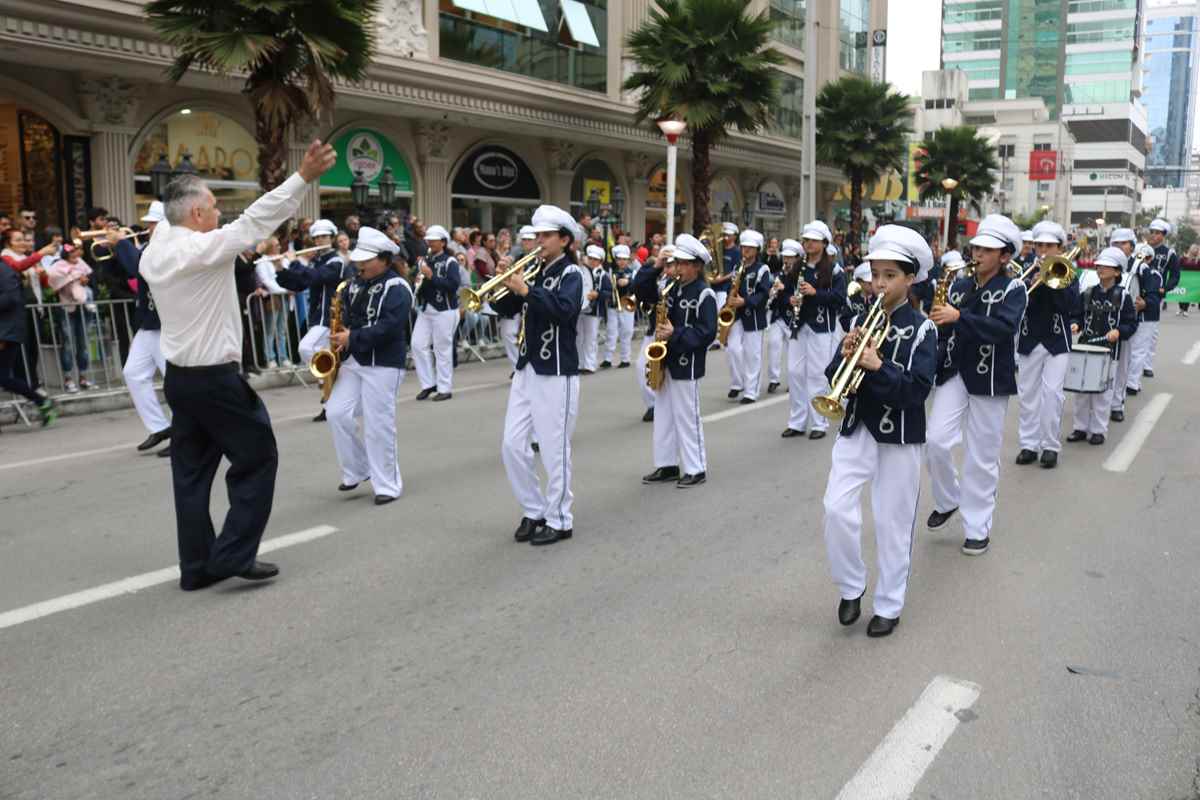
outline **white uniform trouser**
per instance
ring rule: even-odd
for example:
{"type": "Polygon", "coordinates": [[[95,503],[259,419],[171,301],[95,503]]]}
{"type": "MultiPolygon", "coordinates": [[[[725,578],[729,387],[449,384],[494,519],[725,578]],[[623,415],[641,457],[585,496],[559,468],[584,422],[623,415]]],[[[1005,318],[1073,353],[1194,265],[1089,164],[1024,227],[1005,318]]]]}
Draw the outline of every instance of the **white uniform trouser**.
{"type": "Polygon", "coordinates": [[[1029,355],[1018,355],[1018,369],[1017,376],[1019,399],[1019,441],[1021,449],[1037,452],[1042,450],[1059,451],[1065,394],[1063,387],[1069,363],[1069,354],[1052,355],[1039,343],[1029,355]]]}
{"type": "Polygon", "coordinates": [[[605,359],[611,363],[626,363],[630,361],[634,320],[634,312],[619,310],[609,307],[606,313],[606,331],[607,335],[605,359]],[[613,356],[619,354],[619,362],[613,356]]]}
{"type": "Polygon", "coordinates": [[[892,619],[898,618],[903,607],[910,569],[921,478],[922,445],[916,444],[879,444],[861,423],[850,436],[838,436],[832,451],[832,463],[824,499],[825,522],[824,533],[831,576],[843,599],[855,599],[862,595],[866,587],[867,573],[861,551],[862,525],[861,496],[863,485],[871,483],[872,514],[874,518],[878,572],[873,608],[876,615],[892,619]]]}
{"type": "Polygon", "coordinates": [[[578,413],[579,376],[538,375],[529,364],[515,373],[510,389],[502,445],[502,458],[509,481],[524,516],[536,520],[544,519],[549,527],[564,530],[573,528],[571,480],[571,441],[578,413]],[[543,494],[530,445],[531,440],[539,443],[539,454],[547,476],[547,487],[543,494]]]}
{"type": "Polygon", "coordinates": [[[1131,352],[1130,341],[1126,340],[1121,343],[1119,356],[1115,365],[1111,401],[1111,410],[1116,411],[1124,411],[1127,384],[1132,356],[1131,352]]]}
{"type": "Polygon", "coordinates": [[[1158,322],[1152,323],[1152,338],[1150,348],[1150,352],[1143,369],[1153,369],[1153,365],[1154,359],[1157,353],[1157,346],[1159,338],[1160,326],[1158,322]]]}
{"type": "Polygon", "coordinates": [[[514,369],[519,359],[519,352],[516,342],[519,332],[520,321],[519,317],[507,318],[502,316],[499,320],[499,330],[506,355],[514,369]]]}
{"type": "Polygon", "coordinates": [[[653,428],[653,454],[655,468],[679,466],[684,474],[691,475],[706,471],[706,456],[700,406],[699,381],[691,380],[676,380],[668,375],[660,389],[656,392],[653,428]]]}
{"type": "Polygon", "coordinates": [[[1131,352],[1131,358],[1127,378],[1127,387],[1140,391],[1144,369],[1151,368],[1153,348],[1157,337],[1159,322],[1150,322],[1142,321],[1133,335],[1127,343],[1131,352]]]}
{"type": "Polygon", "coordinates": [[[375,495],[398,497],[402,494],[402,481],[398,463],[396,435],[396,398],[406,370],[391,367],[361,366],[352,356],[343,361],[326,407],[326,411],[342,473],[342,482],[349,485],[370,479],[375,495]],[[364,430],[360,436],[357,421],[361,417],[364,430]]]}
{"type": "Polygon", "coordinates": [[[131,341],[126,362],[123,368],[123,376],[136,410],[148,432],[153,433],[165,430],[170,424],[156,394],[153,381],[156,370],[165,376],[165,358],[160,349],[160,330],[139,330],[131,341]]]}
{"type": "Polygon", "coordinates": [[[1095,393],[1073,393],[1073,429],[1091,433],[1107,434],[1111,411],[1113,407],[1113,396],[1116,384],[1116,380],[1110,379],[1110,383],[1103,392],[1095,393]]]}
{"type": "Polygon", "coordinates": [[[781,383],[782,366],[787,350],[786,344],[790,331],[788,324],[784,320],[780,319],[770,323],[767,330],[768,383],[781,383]]]}
{"type": "Polygon", "coordinates": [[[752,399],[757,399],[759,395],[762,369],[763,331],[746,331],[740,320],[735,320],[727,340],[727,355],[731,377],[731,388],[742,392],[743,396],[752,399]]]}
{"type": "Polygon", "coordinates": [[[412,347],[414,364],[422,390],[435,387],[439,393],[450,393],[452,389],[454,333],[459,321],[459,313],[457,309],[438,311],[430,307],[419,313],[413,332],[412,347]],[[434,370],[434,359],[436,359],[436,376],[434,370]]]}
{"type": "Polygon", "coordinates": [[[990,538],[1000,469],[999,464],[1008,396],[969,395],[960,375],[956,375],[934,391],[927,432],[927,457],[936,511],[945,512],[958,508],[961,514],[966,538],[976,540],[990,538]],[[963,467],[961,484],[953,461],[952,449],[963,444],[963,467]]]}
{"type": "Polygon", "coordinates": [[[598,340],[600,317],[580,313],[578,327],[580,338],[578,350],[581,356],[580,368],[587,370],[596,371],[598,364],[598,340]]]}
{"type": "Polygon", "coordinates": [[[832,359],[833,353],[839,342],[837,333],[818,333],[808,326],[803,324],[796,339],[788,339],[788,376],[790,409],[788,428],[803,432],[811,419],[811,430],[827,431],[829,421],[813,410],[811,404],[812,398],[824,392],[828,385],[825,370],[832,359]]]}
{"type": "Polygon", "coordinates": [[[307,367],[310,363],[315,352],[328,347],[330,330],[327,326],[312,325],[298,344],[298,349],[302,367],[307,367]]]}
{"type": "Polygon", "coordinates": [[[645,353],[646,347],[655,340],[655,336],[647,335],[642,338],[636,358],[634,379],[640,390],[644,405],[648,409],[655,408],[656,393],[647,385],[645,377],[646,373],[647,359],[645,353]]]}

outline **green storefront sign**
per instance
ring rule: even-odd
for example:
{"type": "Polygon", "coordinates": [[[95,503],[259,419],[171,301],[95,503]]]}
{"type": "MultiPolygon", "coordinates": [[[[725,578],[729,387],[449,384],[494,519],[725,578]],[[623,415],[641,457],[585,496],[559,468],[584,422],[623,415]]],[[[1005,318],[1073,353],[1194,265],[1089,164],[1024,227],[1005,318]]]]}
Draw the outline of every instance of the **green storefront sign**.
{"type": "Polygon", "coordinates": [[[370,129],[361,128],[348,131],[333,142],[338,161],[333,168],[321,178],[320,186],[324,188],[349,188],[354,180],[355,170],[361,171],[365,180],[372,186],[377,186],[384,167],[391,167],[398,193],[411,193],[413,187],[411,173],[405,160],[390,141],[378,132],[370,129]]]}
{"type": "Polygon", "coordinates": [[[1168,302],[1174,302],[1200,303],[1200,271],[1185,270],[1180,273],[1180,281],[1176,288],[1169,292],[1164,299],[1168,302]]]}

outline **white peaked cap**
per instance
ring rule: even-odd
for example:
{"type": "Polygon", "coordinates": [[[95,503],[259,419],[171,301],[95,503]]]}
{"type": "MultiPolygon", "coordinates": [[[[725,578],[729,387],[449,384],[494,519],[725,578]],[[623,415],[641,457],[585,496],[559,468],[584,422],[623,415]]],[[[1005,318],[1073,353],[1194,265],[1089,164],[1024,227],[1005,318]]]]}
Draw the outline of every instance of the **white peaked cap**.
{"type": "Polygon", "coordinates": [[[1023,243],[1026,242],[1034,243],[1034,235],[1032,230],[1026,230],[1022,232],[1021,239],[1023,243]]]}
{"type": "Polygon", "coordinates": [[[428,227],[424,236],[424,240],[435,240],[440,239],[448,243],[450,236],[444,227],[435,224],[428,227]]]}
{"type": "Polygon", "coordinates": [[[355,248],[350,254],[350,260],[354,262],[369,261],[381,255],[395,254],[399,252],[399,246],[382,232],[374,228],[363,226],[359,230],[355,248]]]}
{"type": "Polygon", "coordinates": [[[603,248],[595,244],[591,244],[586,247],[586,256],[592,258],[603,261],[605,257],[605,252],[603,248]]]}
{"type": "Polygon", "coordinates": [[[627,245],[620,244],[613,246],[612,251],[613,258],[624,259],[631,257],[630,249],[627,245]]]}
{"type": "Polygon", "coordinates": [[[940,263],[941,267],[954,266],[965,263],[965,260],[958,250],[950,250],[943,254],[940,259],[940,263]]]}
{"type": "Polygon", "coordinates": [[[530,224],[520,227],[519,236],[520,239],[537,239],[537,233],[530,224]]]}
{"type": "Polygon", "coordinates": [[[737,235],[739,232],[739,228],[735,223],[729,222],[722,222],[722,235],[737,235]]]}
{"type": "Polygon", "coordinates": [[[800,256],[803,252],[803,248],[800,242],[794,239],[789,238],[782,240],[780,252],[782,256],[800,256]]]}
{"type": "Polygon", "coordinates": [[[746,229],[741,232],[739,239],[739,245],[753,247],[761,249],[764,241],[762,234],[752,229],[746,229]]]}
{"type": "Polygon", "coordinates": [[[1022,233],[1016,224],[1008,217],[998,214],[989,214],[981,221],[975,235],[970,241],[971,245],[994,249],[1011,248],[1014,253],[1020,250],[1022,242],[1022,233]]]}
{"type": "Polygon", "coordinates": [[[889,260],[911,264],[915,275],[915,282],[926,281],[933,262],[932,251],[922,235],[912,229],[901,225],[889,224],[879,227],[869,242],[869,253],[863,260],[889,260]]]}
{"type": "Polygon", "coordinates": [[[333,222],[327,219],[319,219],[313,222],[309,229],[309,235],[313,237],[318,236],[335,236],[337,233],[337,227],[333,222]]]}
{"type": "Polygon", "coordinates": [[[1110,236],[1110,244],[1114,243],[1127,241],[1137,243],[1137,238],[1136,234],[1132,228],[1123,227],[1114,229],[1110,236]]]}
{"type": "Polygon", "coordinates": [[[707,248],[696,238],[690,234],[681,234],[676,237],[673,253],[676,260],[699,260],[706,264],[710,262],[712,257],[707,248]]]}
{"type": "Polygon", "coordinates": [[[552,205],[541,205],[535,211],[532,218],[530,228],[534,233],[555,232],[565,229],[573,235],[578,242],[581,238],[579,227],[570,214],[562,209],[552,205]]]}
{"type": "Polygon", "coordinates": [[[164,204],[160,201],[156,200],[151,203],[146,215],[140,219],[141,222],[150,223],[156,223],[165,220],[165,213],[164,204]]]}
{"type": "Polygon", "coordinates": [[[1095,266],[1107,266],[1117,268],[1123,272],[1127,263],[1127,258],[1123,251],[1118,248],[1110,246],[1105,248],[1097,257],[1094,263],[1095,266]]]}
{"type": "Polygon", "coordinates": [[[1033,229],[1034,241],[1038,243],[1044,243],[1065,245],[1067,240],[1067,236],[1065,231],[1061,225],[1053,221],[1043,220],[1035,225],[1033,229]]]}
{"type": "Polygon", "coordinates": [[[830,243],[833,237],[827,225],[823,222],[819,220],[815,220],[805,225],[802,231],[801,238],[812,239],[820,239],[830,243]]]}
{"type": "Polygon", "coordinates": [[[1169,222],[1161,218],[1157,218],[1149,224],[1149,229],[1153,231],[1159,231],[1165,234],[1170,234],[1172,227],[1169,222]]]}
{"type": "Polygon", "coordinates": [[[853,275],[854,280],[861,282],[872,281],[872,276],[869,263],[865,262],[855,268],[853,275]]]}

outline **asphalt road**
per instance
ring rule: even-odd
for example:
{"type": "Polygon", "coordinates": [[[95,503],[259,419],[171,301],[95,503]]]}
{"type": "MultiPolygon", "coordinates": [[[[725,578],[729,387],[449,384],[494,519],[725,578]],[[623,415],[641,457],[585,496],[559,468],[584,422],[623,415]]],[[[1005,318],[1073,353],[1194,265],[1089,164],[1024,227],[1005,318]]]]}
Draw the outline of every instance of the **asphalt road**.
{"type": "MultiPolygon", "coordinates": [[[[886,742],[929,761],[910,796],[922,798],[1200,798],[1200,554],[1195,509],[1200,463],[1197,369],[1181,362],[1200,337],[1200,324],[1171,316],[1164,321],[1156,372],[1105,446],[1067,445],[1057,471],[1014,466],[1016,406],[1011,402],[992,552],[974,559],[960,555],[961,531],[919,533],[903,623],[891,639],[868,640],[861,624],[841,629],[825,563],[820,506],[833,441],[782,440],[787,402],[761,403],[706,425],[710,482],[692,492],[639,484],[650,467],[650,436],[629,369],[584,378],[575,446],[576,538],[545,549],[516,544],[510,535],[519,517],[498,457],[508,369],[497,363],[460,368],[452,403],[416,403],[413,376],[403,385],[399,422],[403,500],[377,509],[366,491],[342,494],[328,428],[310,422],[316,391],[292,388],[266,392],[282,456],[268,539],[325,525],[337,531],[273,553],[283,575],[268,585],[230,581],[201,593],[182,593],[170,582],[0,628],[0,798],[835,798],[886,742]],[[973,706],[932,710],[954,716],[940,750],[909,710],[940,675],[978,687],[973,706]],[[1127,473],[1100,467],[1156,394],[1173,395],[1127,473]],[[916,735],[892,734],[902,719],[918,726],[916,735]]],[[[6,428],[0,440],[0,614],[175,564],[173,511],[167,462],[132,450],[145,435],[132,411],[63,420],[43,432],[6,428]]],[[[729,410],[724,358],[716,356],[702,390],[705,415],[729,410]]],[[[901,774],[904,764],[884,759],[882,776],[901,774]]],[[[223,515],[225,500],[218,479],[212,511],[223,515]]],[[[931,510],[926,481],[921,518],[931,510]]]]}

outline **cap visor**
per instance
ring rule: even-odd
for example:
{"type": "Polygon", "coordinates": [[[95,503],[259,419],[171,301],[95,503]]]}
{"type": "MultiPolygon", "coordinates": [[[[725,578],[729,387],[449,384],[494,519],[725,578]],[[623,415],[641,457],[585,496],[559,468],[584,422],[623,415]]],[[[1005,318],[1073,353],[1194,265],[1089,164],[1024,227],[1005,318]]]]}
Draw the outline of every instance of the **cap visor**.
{"type": "Polygon", "coordinates": [[[535,225],[531,227],[533,233],[547,233],[558,232],[560,228],[558,226],[546,225],[535,225]]]}
{"type": "Polygon", "coordinates": [[[990,234],[981,234],[972,238],[969,242],[970,245],[993,249],[1003,249],[1011,245],[1007,240],[990,234]]]}
{"type": "Polygon", "coordinates": [[[359,248],[355,248],[350,254],[350,261],[367,261],[380,256],[377,252],[366,250],[359,248]]]}
{"type": "Polygon", "coordinates": [[[804,239],[808,239],[818,241],[826,241],[825,236],[815,233],[802,233],[801,238],[804,239]]]}
{"type": "Polygon", "coordinates": [[[1061,245],[1062,243],[1057,237],[1047,234],[1043,234],[1034,238],[1034,243],[1039,243],[1056,244],[1061,245]]]}
{"type": "Polygon", "coordinates": [[[1098,259],[1094,264],[1095,267],[1108,267],[1119,270],[1122,269],[1121,265],[1107,261],[1102,261],[1098,259]]]}
{"type": "Polygon", "coordinates": [[[863,259],[868,261],[875,260],[888,260],[908,262],[913,262],[914,258],[910,255],[896,250],[885,248],[880,248],[869,253],[863,259]]]}

